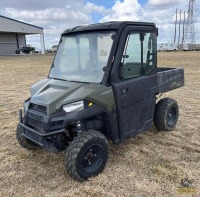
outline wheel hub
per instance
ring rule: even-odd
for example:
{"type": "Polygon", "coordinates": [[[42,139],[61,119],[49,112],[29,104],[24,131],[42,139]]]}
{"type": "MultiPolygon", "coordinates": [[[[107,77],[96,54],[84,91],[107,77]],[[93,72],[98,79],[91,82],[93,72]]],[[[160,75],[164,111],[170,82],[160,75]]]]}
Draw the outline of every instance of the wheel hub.
{"type": "Polygon", "coordinates": [[[101,163],[103,159],[102,155],[102,151],[101,147],[100,147],[97,145],[92,145],[89,147],[88,148],[83,155],[82,163],[83,169],[87,171],[87,172],[91,172],[97,169],[98,167],[101,163]]]}
{"type": "Polygon", "coordinates": [[[168,124],[171,128],[173,126],[176,120],[176,109],[173,107],[171,107],[168,112],[167,121],[168,124]]]}
{"type": "Polygon", "coordinates": [[[85,154],[83,160],[84,165],[88,167],[93,165],[93,164],[96,160],[98,156],[96,153],[96,151],[94,149],[90,148],[85,154]]]}

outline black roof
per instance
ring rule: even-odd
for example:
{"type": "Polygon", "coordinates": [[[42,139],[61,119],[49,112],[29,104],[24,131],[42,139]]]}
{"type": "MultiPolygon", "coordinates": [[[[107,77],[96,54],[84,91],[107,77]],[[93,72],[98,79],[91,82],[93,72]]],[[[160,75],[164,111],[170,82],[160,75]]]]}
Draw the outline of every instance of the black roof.
{"type": "Polygon", "coordinates": [[[122,27],[127,25],[142,26],[155,26],[155,24],[154,23],[146,22],[140,22],[124,21],[111,21],[113,22],[98,23],[85,26],[77,26],[75,27],[70,29],[66,29],[62,34],[72,33],[77,32],[89,31],[96,30],[117,30],[122,27]]]}
{"type": "Polygon", "coordinates": [[[27,23],[20,21],[18,21],[18,20],[7,17],[0,15],[0,17],[10,20],[15,21],[13,22],[18,22],[23,24],[31,26],[37,28],[42,29],[44,28],[40,27],[27,23]]]}

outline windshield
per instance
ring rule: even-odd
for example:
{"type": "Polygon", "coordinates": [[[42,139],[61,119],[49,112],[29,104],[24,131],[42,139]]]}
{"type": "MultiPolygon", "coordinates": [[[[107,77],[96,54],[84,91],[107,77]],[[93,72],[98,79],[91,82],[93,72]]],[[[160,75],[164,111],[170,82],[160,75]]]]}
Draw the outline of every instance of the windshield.
{"type": "Polygon", "coordinates": [[[70,81],[89,82],[99,83],[102,81],[104,73],[106,69],[108,59],[112,45],[113,40],[114,36],[114,32],[108,31],[96,32],[66,35],[62,36],[52,67],[49,74],[49,77],[70,81]]]}

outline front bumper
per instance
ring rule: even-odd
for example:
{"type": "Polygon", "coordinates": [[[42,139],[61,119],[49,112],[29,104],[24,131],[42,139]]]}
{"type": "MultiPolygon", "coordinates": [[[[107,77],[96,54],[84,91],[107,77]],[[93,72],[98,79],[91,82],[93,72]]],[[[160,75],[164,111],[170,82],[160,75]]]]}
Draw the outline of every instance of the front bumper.
{"type": "Polygon", "coordinates": [[[42,147],[52,152],[57,153],[59,152],[59,150],[53,142],[52,140],[51,142],[51,138],[53,138],[61,134],[65,134],[67,132],[66,129],[61,129],[51,132],[47,133],[47,132],[42,133],[24,124],[22,120],[22,110],[19,110],[19,126],[21,127],[22,135],[29,140],[42,147]]]}
{"type": "Polygon", "coordinates": [[[29,108],[25,108],[24,112],[24,116],[22,119],[22,110],[19,110],[19,126],[21,127],[22,135],[29,140],[48,150],[52,152],[57,153],[61,150],[64,150],[67,146],[66,142],[65,141],[64,142],[62,137],[68,135],[68,129],[67,131],[68,126],[73,125],[75,125],[77,121],[83,120],[97,115],[105,112],[105,109],[97,105],[93,105],[93,106],[81,111],[77,112],[71,112],[67,113],[63,111],[60,111],[50,115],[48,115],[44,113],[39,112],[29,108]]]}

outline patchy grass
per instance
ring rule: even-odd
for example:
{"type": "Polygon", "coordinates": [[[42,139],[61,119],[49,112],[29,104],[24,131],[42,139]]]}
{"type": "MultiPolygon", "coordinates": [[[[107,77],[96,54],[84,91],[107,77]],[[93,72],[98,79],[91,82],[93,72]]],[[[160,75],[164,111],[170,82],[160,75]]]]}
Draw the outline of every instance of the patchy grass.
{"type": "Polygon", "coordinates": [[[199,58],[200,52],[160,52],[158,55],[158,65],[162,66],[177,67],[184,67],[186,83],[184,87],[165,94],[162,96],[175,98],[178,102],[180,110],[180,117],[176,129],[171,132],[158,132],[153,128],[149,131],[129,140],[118,146],[110,144],[110,150],[108,162],[104,171],[100,175],[85,182],[81,183],[72,180],[66,172],[63,164],[64,152],[56,155],[43,150],[39,150],[35,152],[26,150],[20,147],[15,138],[15,130],[18,120],[17,110],[22,108],[23,101],[30,96],[30,86],[47,76],[53,55],[35,55],[0,57],[0,136],[0,196],[76,196],[80,197],[89,196],[101,196],[105,197],[124,196],[170,196],[179,196],[176,191],[176,187],[180,186],[181,179],[185,178],[187,173],[190,180],[194,181],[193,185],[196,187],[196,196],[200,196],[200,108],[200,71],[199,58]]]}

